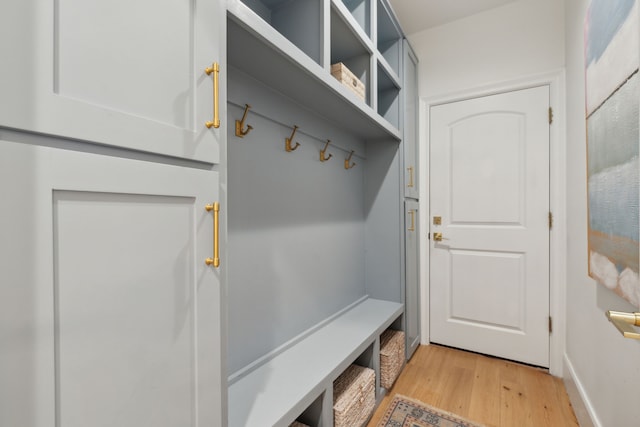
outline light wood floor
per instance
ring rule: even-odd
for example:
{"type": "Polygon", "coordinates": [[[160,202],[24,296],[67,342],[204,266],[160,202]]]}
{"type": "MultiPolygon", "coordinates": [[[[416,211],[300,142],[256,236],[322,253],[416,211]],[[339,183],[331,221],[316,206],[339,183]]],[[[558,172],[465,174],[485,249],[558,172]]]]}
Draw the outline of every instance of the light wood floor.
{"type": "Polygon", "coordinates": [[[547,371],[503,360],[435,345],[421,346],[406,366],[398,379],[378,408],[367,427],[375,427],[395,394],[401,394],[490,427],[555,427],[578,426],[572,407],[561,379],[551,376],[547,371]]]}

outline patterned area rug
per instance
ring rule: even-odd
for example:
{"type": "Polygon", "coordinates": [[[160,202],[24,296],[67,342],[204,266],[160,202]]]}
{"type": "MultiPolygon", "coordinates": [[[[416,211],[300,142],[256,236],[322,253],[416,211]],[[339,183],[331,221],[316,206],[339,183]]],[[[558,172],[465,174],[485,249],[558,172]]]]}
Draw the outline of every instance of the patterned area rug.
{"type": "Polygon", "coordinates": [[[422,402],[405,397],[401,395],[396,395],[389,405],[383,417],[378,424],[378,427],[430,427],[434,426],[441,427],[483,427],[483,425],[466,420],[455,415],[432,407],[422,402]]]}

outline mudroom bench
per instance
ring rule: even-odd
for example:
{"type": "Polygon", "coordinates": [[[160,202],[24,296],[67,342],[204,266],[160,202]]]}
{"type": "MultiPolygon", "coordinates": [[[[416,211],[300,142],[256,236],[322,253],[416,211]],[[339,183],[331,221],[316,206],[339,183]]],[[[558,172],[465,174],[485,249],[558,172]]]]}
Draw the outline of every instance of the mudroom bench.
{"type": "Polygon", "coordinates": [[[297,419],[310,425],[328,427],[333,425],[333,382],[352,362],[374,369],[376,373],[376,402],[381,401],[384,391],[380,386],[380,335],[389,327],[398,325],[403,311],[403,305],[399,303],[367,298],[329,321],[321,327],[247,374],[232,382],[228,389],[229,427],[241,427],[288,426],[297,419]]]}

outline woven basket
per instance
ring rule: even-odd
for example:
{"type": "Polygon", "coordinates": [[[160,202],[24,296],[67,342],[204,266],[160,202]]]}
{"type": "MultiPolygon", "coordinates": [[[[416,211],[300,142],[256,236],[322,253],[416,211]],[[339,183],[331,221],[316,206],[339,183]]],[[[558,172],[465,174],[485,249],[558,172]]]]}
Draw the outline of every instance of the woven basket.
{"type": "Polygon", "coordinates": [[[375,371],[371,369],[355,365],[351,365],[334,382],[334,397],[333,395],[334,423],[334,427],[355,427],[362,426],[369,418],[372,413],[375,406],[375,371]]]}
{"type": "Polygon", "coordinates": [[[309,427],[309,426],[298,421],[294,421],[289,427],[309,427]]]}
{"type": "Polygon", "coordinates": [[[381,376],[381,386],[389,390],[397,378],[403,366],[405,357],[405,337],[404,332],[388,329],[380,336],[380,354],[381,376]]]}
{"type": "Polygon", "coordinates": [[[365,86],[343,63],[339,62],[331,65],[331,72],[332,76],[338,80],[346,87],[364,101],[365,99],[365,86]]]}

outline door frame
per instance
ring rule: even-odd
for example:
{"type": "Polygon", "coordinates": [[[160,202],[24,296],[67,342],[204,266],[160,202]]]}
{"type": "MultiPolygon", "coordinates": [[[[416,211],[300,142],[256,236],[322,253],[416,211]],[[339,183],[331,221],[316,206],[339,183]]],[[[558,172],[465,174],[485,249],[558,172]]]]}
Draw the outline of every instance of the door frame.
{"type": "MultiPolygon", "coordinates": [[[[553,330],[550,335],[549,348],[549,371],[553,376],[563,377],[563,356],[565,351],[566,311],[566,207],[566,180],[565,173],[566,167],[565,70],[557,70],[546,73],[469,88],[464,90],[429,98],[421,97],[419,109],[420,125],[419,142],[422,147],[430,147],[430,107],[442,104],[540,86],[549,86],[550,94],[550,105],[553,110],[553,121],[550,127],[550,170],[549,206],[553,215],[553,226],[550,231],[549,272],[549,313],[553,320],[553,330]]],[[[419,153],[420,186],[419,215],[421,238],[420,244],[421,344],[430,344],[429,327],[430,247],[428,237],[430,231],[429,216],[430,211],[429,198],[430,173],[429,166],[429,149],[421,149],[419,153]]]]}

